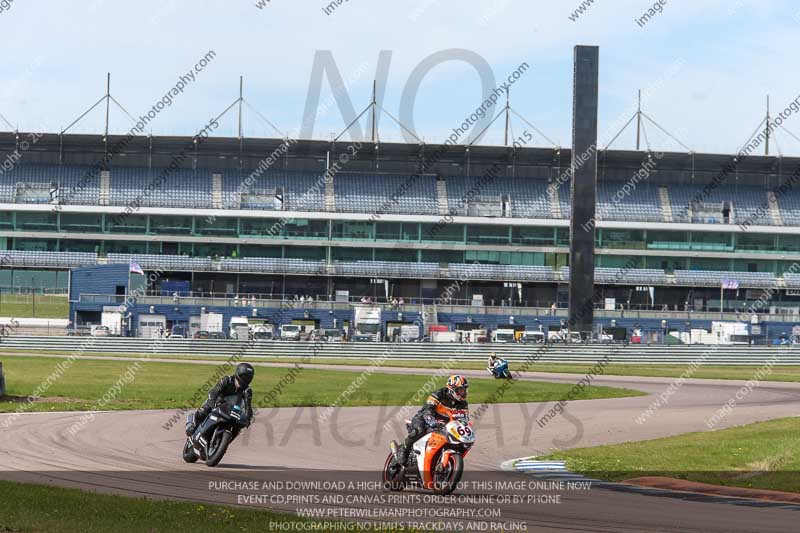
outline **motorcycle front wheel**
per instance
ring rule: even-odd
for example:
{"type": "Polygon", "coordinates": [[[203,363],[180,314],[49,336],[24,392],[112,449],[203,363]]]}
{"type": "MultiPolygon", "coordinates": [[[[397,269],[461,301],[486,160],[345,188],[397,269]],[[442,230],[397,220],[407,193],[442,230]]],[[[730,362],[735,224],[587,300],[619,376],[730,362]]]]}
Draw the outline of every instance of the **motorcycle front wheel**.
{"type": "Polygon", "coordinates": [[[232,434],[228,431],[224,431],[213,437],[211,442],[208,445],[208,457],[205,464],[210,467],[214,467],[219,463],[226,452],[228,446],[232,439],[232,434]]]}
{"type": "Polygon", "coordinates": [[[191,439],[192,438],[187,438],[186,442],[183,449],[182,456],[183,460],[188,463],[195,463],[198,459],[198,455],[195,453],[191,439]]]}
{"type": "Polygon", "coordinates": [[[440,461],[437,461],[437,465],[434,472],[434,487],[433,492],[438,495],[449,495],[456,489],[457,485],[461,478],[463,473],[463,458],[459,453],[454,453],[449,456],[447,465],[443,466],[440,461]]]}

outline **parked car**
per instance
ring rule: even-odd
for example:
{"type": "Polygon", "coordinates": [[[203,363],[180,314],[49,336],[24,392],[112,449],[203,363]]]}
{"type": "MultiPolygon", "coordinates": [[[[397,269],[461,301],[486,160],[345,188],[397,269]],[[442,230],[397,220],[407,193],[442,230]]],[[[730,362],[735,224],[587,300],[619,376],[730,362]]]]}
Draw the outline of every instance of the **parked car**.
{"type": "Polygon", "coordinates": [[[207,331],[199,331],[195,333],[194,338],[197,339],[201,339],[206,340],[204,339],[209,339],[209,332],[207,331]]]}
{"type": "Polygon", "coordinates": [[[226,338],[223,332],[209,332],[208,335],[208,339],[224,339],[226,338]]]}
{"type": "Polygon", "coordinates": [[[111,336],[110,328],[106,326],[99,325],[94,327],[91,331],[91,336],[96,337],[107,337],[111,336]]]}
{"type": "Polygon", "coordinates": [[[318,341],[316,340],[324,341],[325,339],[324,330],[322,329],[313,329],[309,335],[309,341],[318,341]]]}
{"type": "Polygon", "coordinates": [[[343,332],[338,329],[325,329],[324,332],[323,337],[326,342],[344,342],[343,332]]]}

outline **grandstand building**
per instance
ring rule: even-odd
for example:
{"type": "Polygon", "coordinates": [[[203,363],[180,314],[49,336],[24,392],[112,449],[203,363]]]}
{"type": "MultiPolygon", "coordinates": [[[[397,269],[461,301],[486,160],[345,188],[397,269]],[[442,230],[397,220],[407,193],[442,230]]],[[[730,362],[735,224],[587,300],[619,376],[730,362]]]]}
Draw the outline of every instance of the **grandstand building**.
{"type": "MultiPolygon", "coordinates": [[[[529,316],[545,323],[561,315],[550,308],[566,306],[569,260],[570,150],[516,147],[356,143],[239,138],[136,137],[116,152],[112,149],[123,137],[44,134],[22,151],[23,133],[0,133],[0,159],[16,158],[0,172],[0,287],[67,287],[70,268],[137,262],[145,272],[161,272],[147,292],[152,296],[162,293],[162,283],[188,282],[192,296],[218,299],[257,294],[259,303],[303,295],[317,302],[335,301],[337,292],[356,302],[366,296],[379,303],[401,298],[410,306],[424,302],[459,307],[450,322],[464,321],[480,300],[487,325],[529,316]]],[[[726,312],[797,314],[800,280],[800,194],[794,189],[800,170],[800,158],[751,156],[738,160],[729,155],[598,150],[597,219],[592,224],[596,237],[596,304],[610,312],[599,319],[626,319],[625,311],[650,310],[638,318],[683,320],[719,312],[722,286],[726,312]]],[[[324,326],[334,315],[333,307],[312,310],[324,326]]],[[[89,294],[77,294],[72,299],[99,305],[89,294]]]]}

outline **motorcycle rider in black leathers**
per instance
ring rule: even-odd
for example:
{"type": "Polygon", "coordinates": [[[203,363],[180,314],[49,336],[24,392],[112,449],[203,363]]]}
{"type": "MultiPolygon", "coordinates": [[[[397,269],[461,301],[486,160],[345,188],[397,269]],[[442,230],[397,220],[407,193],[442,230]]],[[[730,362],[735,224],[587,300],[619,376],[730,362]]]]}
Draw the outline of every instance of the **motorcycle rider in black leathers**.
{"type": "Polygon", "coordinates": [[[398,446],[393,440],[392,447],[395,451],[395,459],[398,465],[406,465],[411,448],[416,441],[431,431],[436,424],[449,422],[450,418],[449,413],[456,410],[468,410],[467,397],[468,381],[465,377],[458,375],[453,375],[448,378],[446,386],[431,393],[422,409],[411,419],[411,429],[403,444],[398,446]]]}
{"type": "Polygon", "coordinates": [[[217,404],[220,399],[230,395],[237,394],[243,395],[245,402],[245,411],[249,425],[253,415],[251,403],[252,401],[252,390],[249,386],[253,379],[254,375],[254,369],[252,365],[248,363],[239,363],[235,370],[234,375],[222,377],[213,388],[209,390],[208,397],[202,406],[197,410],[193,419],[192,424],[187,425],[186,432],[187,436],[191,436],[197,428],[203,421],[217,404]]]}

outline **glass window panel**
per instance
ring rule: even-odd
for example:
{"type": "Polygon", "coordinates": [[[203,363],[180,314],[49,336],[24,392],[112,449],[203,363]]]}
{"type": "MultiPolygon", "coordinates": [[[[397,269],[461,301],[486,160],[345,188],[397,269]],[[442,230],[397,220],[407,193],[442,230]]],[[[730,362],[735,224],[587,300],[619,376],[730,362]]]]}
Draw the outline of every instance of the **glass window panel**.
{"type": "Polygon", "coordinates": [[[99,233],[103,231],[102,215],[98,214],[68,213],[60,213],[60,227],[61,231],[74,232],[99,233]]]}

